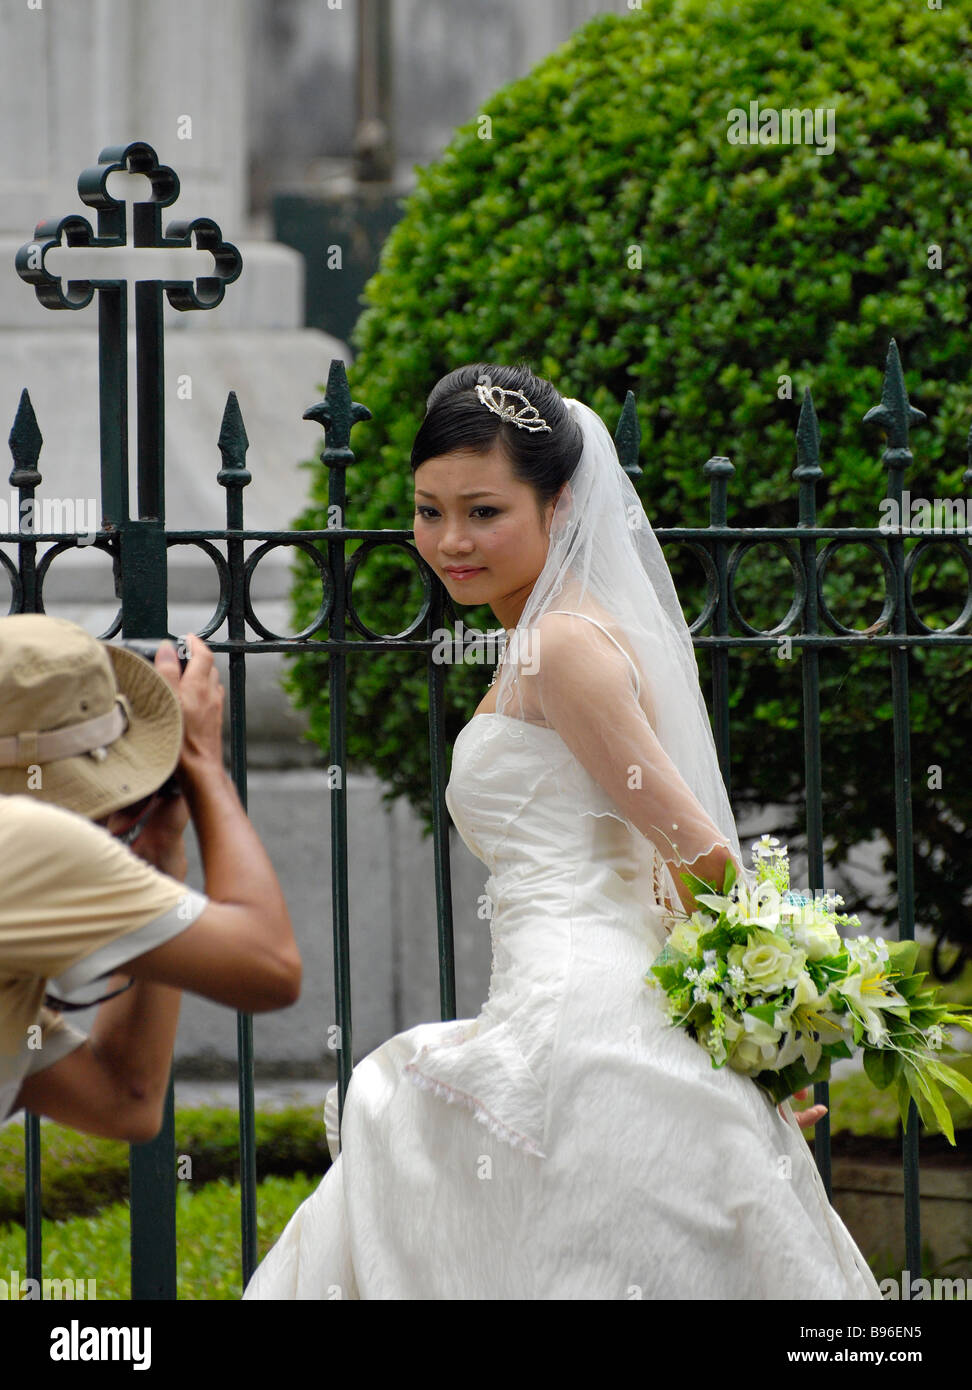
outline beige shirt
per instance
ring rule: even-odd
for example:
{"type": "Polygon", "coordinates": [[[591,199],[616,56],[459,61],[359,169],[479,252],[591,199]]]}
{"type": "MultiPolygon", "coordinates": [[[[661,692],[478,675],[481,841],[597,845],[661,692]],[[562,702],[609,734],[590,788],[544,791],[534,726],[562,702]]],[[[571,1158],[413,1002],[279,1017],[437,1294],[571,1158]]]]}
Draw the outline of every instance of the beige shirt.
{"type": "Polygon", "coordinates": [[[85,1036],[43,1005],[46,991],[69,1002],[89,1003],[108,990],[103,977],[185,929],[199,916],[209,899],[143,861],[102,827],[77,814],[26,795],[0,796],[0,1124],[8,1115],[25,1076],[54,1064],[85,1041],[85,1036]]]}

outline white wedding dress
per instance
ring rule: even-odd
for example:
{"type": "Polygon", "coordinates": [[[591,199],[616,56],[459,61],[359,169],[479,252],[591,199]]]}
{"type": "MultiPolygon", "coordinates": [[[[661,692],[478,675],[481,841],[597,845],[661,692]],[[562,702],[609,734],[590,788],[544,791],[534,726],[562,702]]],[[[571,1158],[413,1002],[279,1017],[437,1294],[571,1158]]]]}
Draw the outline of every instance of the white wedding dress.
{"type": "Polygon", "coordinates": [[[662,862],[651,842],[617,817],[605,793],[553,728],[498,714],[479,714],[464,727],[456,742],[446,802],[465,843],[488,866],[493,960],[488,999],[476,1019],[422,1024],[393,1037],[355,1065],[347,1091],[338,1155],[314,1193],[301,1205],[248,1284],[246,1299],[881,1299],[877,1282],[825,1192],[806,1141],[786,1103],[786,1120],[749,1078],[713,1066],[702,1046],[668,1025],[643,977],[663,943],[662,862]]]}

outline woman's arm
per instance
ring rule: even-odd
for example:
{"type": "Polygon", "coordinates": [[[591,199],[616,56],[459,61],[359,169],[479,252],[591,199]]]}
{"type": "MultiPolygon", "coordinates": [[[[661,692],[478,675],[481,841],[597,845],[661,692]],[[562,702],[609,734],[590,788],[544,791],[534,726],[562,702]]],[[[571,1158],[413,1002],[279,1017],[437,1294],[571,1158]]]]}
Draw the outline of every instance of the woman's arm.
{"type": "Polygon", "coordinates": [[[570,615],[552,614],[543,617],[536,669],[522,668],[523,697],[561,737],[578,761],[607,794],[619,813],[655,845],[668,867],[682,903],[690,912],[696,906],[694,897],[681,880],[680,872],[688,869],[698,877],[721,886],[727,861],[734,855],[726,835],[713,822],[662,745],[635,694],[629,662],[599,629],[570,615]]]}

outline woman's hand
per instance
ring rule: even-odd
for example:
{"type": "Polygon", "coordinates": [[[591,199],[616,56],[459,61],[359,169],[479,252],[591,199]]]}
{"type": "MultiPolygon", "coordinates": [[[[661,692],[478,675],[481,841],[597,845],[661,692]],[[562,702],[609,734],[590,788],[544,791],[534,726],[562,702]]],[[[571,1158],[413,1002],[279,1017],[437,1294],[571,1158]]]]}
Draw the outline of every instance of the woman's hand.
{"type": "MultiPolygon", "coordinates": [[[[793,1112],[798,1125],[802,1129],[811,1128],[827,1111],[827,1107],[819,1103],[805,1110],[793,1112]]],[[[807,1097],[808,1089],[804,1088],[794,1093],[795,1099],[803,1100],[807,1097]]],[[[778,1107],[780,1113],[782,1118],[782,1109],[778,1107]]]]}

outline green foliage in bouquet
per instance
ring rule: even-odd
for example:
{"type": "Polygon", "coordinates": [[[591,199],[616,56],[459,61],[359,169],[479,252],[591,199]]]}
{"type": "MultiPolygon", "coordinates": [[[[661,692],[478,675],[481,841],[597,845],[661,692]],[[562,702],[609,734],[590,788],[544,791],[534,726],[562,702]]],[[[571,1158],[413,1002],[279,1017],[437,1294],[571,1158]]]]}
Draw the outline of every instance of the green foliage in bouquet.
{"type": "Polygon", "coordinates": [[[912,941],[882,941],[863,936],[842,938],[836,926],[860,926],[860,919],[833,911],[839,896],[821,905],[790,891],[787,849],[766,835],[753,845],[756,883],[738,882],[733,861],[727,865],[722,890],[688,872],[680,874],[700,906],[690,915],[671,914],[672,932],[645,980],[661,992],[672,1024],[683,1028],[711,1054],[713,1067],[726,1066],[750,1076],[778,1103],[807,1085],[829,1080],[833,1059],[862,1052],[866,1076],[881,1090],[895,1085],[898,1110],[906,1130],[911,1098],[926,1125],[933,1116],[951,1144],[955,1143],[953,1124],[941,1088],[948,1087],[972,1104],[972,1081],[940,1059],[944,1051],[955,1053],[945,1030],[952,1024],[972,1032],[972,1007],[942,1002],[936,989],[926,985],[926,972],[915,972],[919,945],[912,941]]]}
{"type": "MultiPolygon", "coordinates": [[[[879,400],[889,338],[897,340],[912,401],[929,417],[913,435],[915,461],[903,483],[917,497],[962,497],[972,360],[967,267],[972,259],[972,54],[968,16],[957,2],[930,14],[921,0],[856,0],[855,4],[781,5],[778,0],[645,0],[640,10],[597,15],[528,73],[487,98],[418,177],[363,295],[364,307],[353,333],[352,394],[373,412],[350,436],[357,460],[347,473],[348,526],[410,528],[414,517],[409,451],[435,380],[465,362],[526,360],[540,373],[599,412],[613,433],[629,388],[637,395],[642,474],[633,480],[656,527],[708,523],[707,457],[730,455],[729,524],[754,528],[797,523],[794,431],[805,386],[811,386],[821,428],[820,524],[876,526],[885,485],[882,433],[861,419],[879,400]],[[812,144],[730,144],[728,112],[758,108],[834,111],[835,150],[824,156],[812,144]],[[929,269],[928,247],[943,247],[943,268],[929,269]],[[780,397],[782,375],[792,378],[792,397],[780,397]]],[[[876,833],[895,843],[895,808],[885,789],[892,760],[887,649],[830,651],[820,670],[825,824],[833,828],[832,866],[876,833]]],[[[781,661],[772,647],[733,651],[731,783],[736,803],[784,804],[783,835],[796,836],[803,815],[802,663],[799,648],[781,661]]],[[[427,667],[413,653],[348,653],[348,757],[430,818],[427,667]]],[[[946,790],[914,787],[915,887],[925,926],[972,942],[965,867],[972,859],[972,779],[949,777],[946,790]]],[[[913,766],[963,766],[970,740],[967,648],[911,649],[913,766]]],[[[425,601],[416,567],[395,546],[371,554],[355,575],[355,601],[375,631],[400,634],[425,601]]],[[[840,622],[865,629],[878,616],[884,571],[872,550],[848,545],[829,568],[822,587],[840,622]]],[[[777,549],[749,550],[736,577],[740,612],[768,628],[785,614],[792,573],[777,549]]],[[[934,547],[914,568],[916,608],[930,625],[954,621],[967,572],[954,547],[934,547]]],[[[288,684],[327,760],[331,761],[326,657],[300,656],[288,684]]],[[[447,746],[476,709],[489,671],[451,671],[444,690],[447,746]]],[[[679,543],[665,550],[689,621],[701,611],[705,581],[695,553],[679,543]]],[[[296,624],[309,623],[322,601],[319,569],[299,552],[294,597],[296,624]]],[[[327,467],[313,462],[300,529],[327,527],[327,467]]],[[[496,626],[488,608],[461,610],[468,626],[496,626]]],[[[883,901],[865,905],[891,931],[883,901]]],[[[705,690],[712,657],[697,649],[705,690]]]]}

